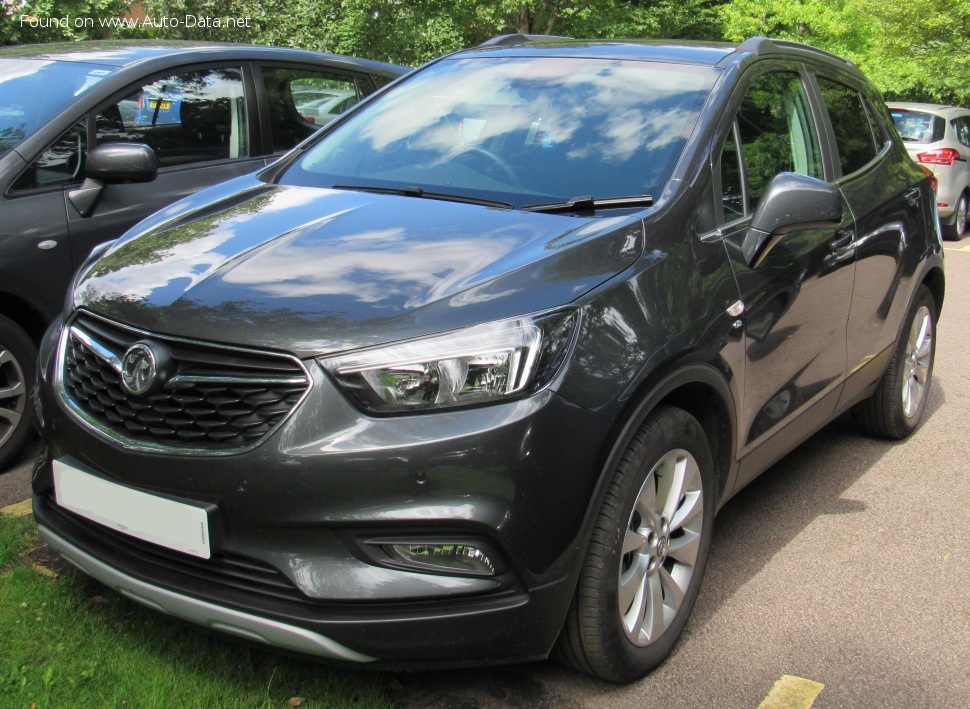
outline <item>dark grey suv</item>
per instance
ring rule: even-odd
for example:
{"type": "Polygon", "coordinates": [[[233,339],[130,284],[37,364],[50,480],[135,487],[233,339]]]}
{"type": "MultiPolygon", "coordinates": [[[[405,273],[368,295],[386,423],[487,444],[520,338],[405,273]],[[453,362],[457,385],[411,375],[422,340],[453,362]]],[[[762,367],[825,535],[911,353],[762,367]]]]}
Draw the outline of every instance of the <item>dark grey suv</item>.
{"type": "Polygon", "coordinates": [[[34,474],[34,510],[44,539],[67,559],[113,588],[154,608],[248,639],[333,660],[381,667],[525,661],[554,653],[576,668],[619,682],[642,676],[671,652],[698,593],[717,509],[745,484],[838,414],[853,409],[868,432],[901,439],[917,428],[926,404],[944,284],[941,244],[931,184],[909,158],[882,100],[854,65],[810,48],[755,38],[736,47],[648,42],[588,42],[510,37],[443,58],[371,98],[264,171],[202,192],[142,222],[78,275],[62,320],[47,333],[40,355],[39,422],[49,452],[34,474]]]}

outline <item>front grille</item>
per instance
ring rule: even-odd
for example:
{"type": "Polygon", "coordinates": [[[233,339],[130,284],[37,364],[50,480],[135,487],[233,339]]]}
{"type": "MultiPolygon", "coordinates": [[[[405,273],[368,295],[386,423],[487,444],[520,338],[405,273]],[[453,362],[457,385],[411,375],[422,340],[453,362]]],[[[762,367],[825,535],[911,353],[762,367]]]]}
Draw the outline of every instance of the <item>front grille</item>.
{"type": "Polygon", "coordinates": [[[63,379],[64,390],[73,403],[104,431],[127,440],[175,449],[229,451],[253,445],[269,434],[297,404],[309,386],[306,372],[296,360],[286,357],[176,341],[156,336],[148,338],[168,345],[172,355],[172,375],[159,392],[143,396],[132,395],[122,387],[119,364],[128,348],[147,336],[82,313],[69,329],[65,343],[63,379]]]}

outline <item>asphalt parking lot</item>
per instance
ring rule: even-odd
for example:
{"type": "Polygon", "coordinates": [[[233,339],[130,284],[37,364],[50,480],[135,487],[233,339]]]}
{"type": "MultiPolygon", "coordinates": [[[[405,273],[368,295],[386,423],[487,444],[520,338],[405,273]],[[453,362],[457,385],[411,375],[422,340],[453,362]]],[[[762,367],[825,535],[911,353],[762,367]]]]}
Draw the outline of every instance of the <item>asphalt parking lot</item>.
{"type": "MultiPolygon", "coordinates": [[[[399,698],[406,705],[465,708],[510,706],[559,707],[595,706],[756,707],[784,674],[824,684],[815,707],[962,707],[970,704],[970,553],[970,380],[966,355],[970,350],[970,238],[947,250],[947,297],[939,332],[934,381],[925,424],[907,443],[893,443],[859,436],[845,419],[833,423],[771,469],[727,505],[717,519],[711,561],[694,614],[674,655],[657,671],[637,684],[614,686],[543,663],[518,667],[399,675],[399,698]]],[[[27,499],[34,447],[0,479],[0,507],[27,499]]]]}

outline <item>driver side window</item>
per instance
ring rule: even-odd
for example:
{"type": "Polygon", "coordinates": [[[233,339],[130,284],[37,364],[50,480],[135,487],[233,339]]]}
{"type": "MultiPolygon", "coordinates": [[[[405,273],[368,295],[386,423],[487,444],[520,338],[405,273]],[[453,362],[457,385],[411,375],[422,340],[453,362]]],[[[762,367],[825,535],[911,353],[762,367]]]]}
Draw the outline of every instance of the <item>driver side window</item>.
{"type": "Polygon", "coordinates": [[[728,137],[719,160],[721,180],[724,221],[728,222],[753,212],[769,183],[780,172],[794,172],[822,179],[824,175],[817,133],[801,78],[795,72],[772,72],[759,77],[748,90],[740,106],[735,120],[736,130],[728,137]]]}

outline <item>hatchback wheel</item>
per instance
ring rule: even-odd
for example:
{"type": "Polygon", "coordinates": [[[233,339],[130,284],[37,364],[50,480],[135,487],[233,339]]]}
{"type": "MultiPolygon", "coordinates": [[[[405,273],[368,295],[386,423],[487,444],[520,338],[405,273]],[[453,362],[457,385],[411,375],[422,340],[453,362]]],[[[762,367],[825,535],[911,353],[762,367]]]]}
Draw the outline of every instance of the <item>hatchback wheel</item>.
{"type": "Polygon", "coordinates": [[[642,677],[666,659],[680,635],[695,601],[706,563],[714,514],[714,471],[707,440],[699,423],[684,410],[660,406],[639,428],[617,466],[597,520],[574,597],[554,655],[575,668],[619,683],[642,677]]]}
{"type": "Polygon", "coordinates": [[[946,238],[952,240],[960,240],[965,234],[967,229],[968,211],[968,198],[966,193],[962,193],[955,208],[955,217],[953,225],[943,227],[943,233],[946,238]]]}
{"type": "Polygon", "coordinates": [[[34,378],[37,351],[28,335],[15,323],[4,316],[0,316],[0,472],[4,471],[7,465],[19,451],[31,431],[31,403],[28,393],[34,378]]]}
{"type": "Polygon", "coordinates": [[[935,335],[936,313],[935,303],[927,287],[921,286],[908,314],[906,324],[901,333],[889,365],[872,396],[857,407],[855,411],[857,421],[867,433],[900,440],[913,432],[920,422],[928,400],[935,354],[935,335]]]}

